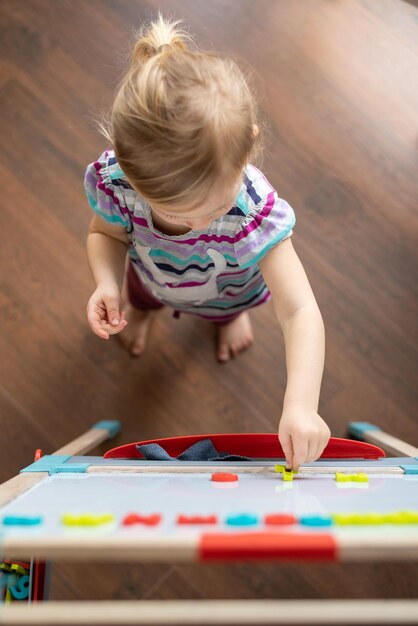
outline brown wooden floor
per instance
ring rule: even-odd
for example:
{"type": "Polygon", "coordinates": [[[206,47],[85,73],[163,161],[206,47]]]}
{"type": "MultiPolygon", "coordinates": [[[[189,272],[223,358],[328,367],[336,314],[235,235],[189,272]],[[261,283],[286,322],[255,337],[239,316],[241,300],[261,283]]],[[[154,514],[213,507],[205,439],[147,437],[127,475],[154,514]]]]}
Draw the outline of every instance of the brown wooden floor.
{"type": "MultiPolygon", "coordinates": [[[[205,0],[148,0],[2,0],[0,51],[0,173],[2,183],[0,325],[1,481],[31,462],[37,446],[48,454],[101,419],[122,419],[124,431],[115,443],[158,437],[198,433],[276,431],[285,383],[283,343],[269,304],[253,313],[257,345],[235,362],[219,367],[214,358],[212,329],[204,323],[186,316],[176,322],[166,310],[157,322],[146,355],[138,361],[128,357],[114,340],[102,342],[88,330],[84,309],[93,287],[86,260],[85,239],[91,214],[83,190],[84,169],[106,147],[93,125],[93,116],[111,104],[113,90],[123,70],[132,30],[161,7],[171,16],[185,18],[202,47],[221,49],[254,69],[263,111],[271,126],[263,169],[280,193],[296,210],[298,220],[294,240],[321,306],[327,331],[327,356],[320,411],[335,436],[344,436],[347,421],[370,421],[417,446],[417,285],[418,9],[416,4],[393,0],[205,0]]],[[[417,568],[400,564],[325,566],[140,566],[79,564],[54,567],[53,598],[220,598],[413,597],[416,593],[417,568]]]]}

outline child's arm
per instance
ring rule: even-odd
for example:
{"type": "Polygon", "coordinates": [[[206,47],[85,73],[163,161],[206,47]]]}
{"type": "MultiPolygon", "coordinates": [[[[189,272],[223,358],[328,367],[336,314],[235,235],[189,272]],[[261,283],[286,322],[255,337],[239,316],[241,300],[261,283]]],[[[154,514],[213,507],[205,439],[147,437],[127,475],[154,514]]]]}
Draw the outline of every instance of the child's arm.
{"type": "Polygon", "coordinates": [[[98,216],[94,215],[91,222],[87,242],[87,251],[90,267],[96,284],[96,288],[87,305],[87,316],[91,329],[100,337],[108,339],[110,334],[118,333],[128,324],[124,318],[124,312],[120,312],[120,295],[124,274],[126,257],[129,241],[125,227],[110,224],[98,216]]]}
{"type": "Polygon", "coordinates": [[[330,430],[318,413],[319,394],[324,364],[325,341],[322,317],[304,270],[289,238],[273,248],[259,263],[263,277],[272,295],[274,310],[284,335],[286,351],[287,383],[282,414],[279,426],[279,438],[285,453],[287,464],[296,471],[301,463],[312,461],[318,459],[330,438],[330,430]]]}

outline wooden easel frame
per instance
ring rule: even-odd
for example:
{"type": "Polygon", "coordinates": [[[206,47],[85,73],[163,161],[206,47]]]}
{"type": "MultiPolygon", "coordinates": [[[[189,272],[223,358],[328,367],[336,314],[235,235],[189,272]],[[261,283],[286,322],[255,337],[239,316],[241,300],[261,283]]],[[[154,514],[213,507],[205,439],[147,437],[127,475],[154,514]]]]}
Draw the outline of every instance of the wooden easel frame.
{"type": "MultiPolygon", "coordinates": [[[[129,624],[255,624],[418,624],[418,600],[286,601],[243,601],[167,601],[44,602],[25,605],[14,604],[0,607],[0,624],[38,624],[44,626],[60,624],[122,625],[129,624]]],[[[155,541],[139,537],[89,537],[88,543],[70,536],[63,538],[30,538],[25,539],[6,537],[2,543],[2,556],[22,558],[82,560],[101,559],[106,553],[106,560],[152,561],[177,562],[198,560],[197,540],[193,538],[159,538],[155,541]]],[[[336,531],[339,551],[338,561],[418,560],[418,532],[413,535],[387,532],[371,536],[360,532],[350,537],[336,531]]],[[[390,453],[403,455],[403,459],[418,459],[418,449],[384,432],[372,425],[363,424],[357,430],[353,422],[352,435],[379,446],[390,453]]],[[[84,454],[115,434],[114,422],[97,425],[53,454],[58,457],[65,455],[74,457],[84,454]]],[[[0,485],[0,506],[3,506],[46,478],[48,472],[22,473],[0,485]]],[[[105,472],[155,472],[158,466],[154,463],[134,464],[107,459],[105,472]]],[[[209,465],[191,463],[180,466],[166,461],[160,471],[213,471],[224,469],[224,464],[209,465]]],[[[302,467],[300,472],[309,474],[336,470],[323,463],[320,467],[302,467]]],[[[272,472],[271,463],[258,463],[251,467],[245,467],[245,471],[272,472]]],[[[103,472],[104,464],[102,460],[89,464],[88,473],[103,472]]],[[[380,468],[386,473],[404,473],[400,463],[380,468]]],[[[343,468],[349,472],[364,471],[364,464],[360,467],[354,463],[343,468]]],[[[227,463],[229,470],[244,471],[243,465],[227,463]]],[[[378,464],[367,461],[371,471],[378,471],[378,464]]]]}

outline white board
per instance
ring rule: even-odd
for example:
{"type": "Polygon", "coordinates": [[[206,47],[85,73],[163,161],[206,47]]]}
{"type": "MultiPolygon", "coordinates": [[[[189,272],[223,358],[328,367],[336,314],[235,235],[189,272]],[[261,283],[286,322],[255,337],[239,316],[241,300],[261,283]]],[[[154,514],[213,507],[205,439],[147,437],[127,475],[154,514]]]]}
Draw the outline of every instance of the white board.
{"type": "MultiPolygon", "coordinates": [[[[331,474],[295,477],[293,481],[285,482],[279,474],[257,474],[241,473],[237,483],[213,483],[208,473],[167,473],[137,474],[113,473],[79,474],[54,474],[0,509],[1,518],[7,515],[42,516],[44,523],[35,527],[2,527],[2,532],[10,535],[18,533],[52,536],[77,532],[82,530],[63,526],[61,520],[63,513],[113,513],[116,521],[93,531],[113,534],[131,532],[148,534],[201,533],[204,527],[185,527],[176,525],[177,515],[218,515],[218,525],[205,526],[205,530],[248,531],[249,527],[228,526],[225,521],[229,515],[250,514],[259,516],[259,525],[251,526],[251,530],[264,527],[263,518],[268,513],[290,513],[296,516],[328,516],[335,513],[385,513],[402,510],[418,510],[418,475],[399,475],[369,474],[369,483],[337,483],[331,474]],[[138,526],[127,528],[120,525],[124,515],[134,512],[146,515],[157,513],[162,514],[162,523],[154,527],[138,526]]],[[[291,527],[297,532],[298,525],[291,527]]],[[[91,532],[90,528],[82,532],[91,532]]]]}

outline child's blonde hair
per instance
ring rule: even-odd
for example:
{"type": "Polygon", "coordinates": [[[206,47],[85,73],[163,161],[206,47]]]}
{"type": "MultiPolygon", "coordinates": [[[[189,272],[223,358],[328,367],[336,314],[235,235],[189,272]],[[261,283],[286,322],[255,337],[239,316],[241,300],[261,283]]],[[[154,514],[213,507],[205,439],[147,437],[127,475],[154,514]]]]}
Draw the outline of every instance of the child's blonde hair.
{"type": "Polygon", "coordinates": [[[122,80],[112,107],[110,119],[100,124],[101,130],[113,146],[117,160],[129,181],[146,199],[166,205],[202,200],[217,182],[227,183],[237,178],[248,160],[254,156],[259,144],[259,136],[254,131],[254,125],[258,123],[255,100],[241,71],[233,60],[214,53],[195,51],[192,37],[177,27],[181,21],[168,21],[160,13],[156,20],[141,30],[132,54],[130,68],[122,80]]]}

